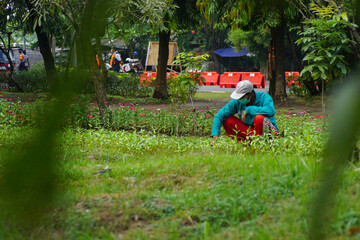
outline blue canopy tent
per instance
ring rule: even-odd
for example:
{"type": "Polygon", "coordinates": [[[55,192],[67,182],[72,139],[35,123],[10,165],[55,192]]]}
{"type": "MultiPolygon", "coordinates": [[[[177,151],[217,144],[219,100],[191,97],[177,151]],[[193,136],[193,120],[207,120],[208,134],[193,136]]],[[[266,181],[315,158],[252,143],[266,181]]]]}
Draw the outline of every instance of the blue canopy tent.
{"type": "Polygon", "coordinates": [[[233,48],[222,48],[224,49],[219,49],[214,51],[215,53],[216,54],[222,57],[240,57],[245,56],[249,54],[248,50],[245,48],[244,48],[239,52],[235,52],[235,49],[233,48]]]}
{"type": "Polygon", "coordinates": [[[214,51],[214,52],[218,57],[220,64],[220,73],[226,72],[227,71],[231,72],[242,71],[257,71],[254,66],[253,54],[249,53],[249,51],[245,48],[243,48],[240,52],[236,52],[234,48],[222,48],[224,49],[219,49],[214,51]]]}

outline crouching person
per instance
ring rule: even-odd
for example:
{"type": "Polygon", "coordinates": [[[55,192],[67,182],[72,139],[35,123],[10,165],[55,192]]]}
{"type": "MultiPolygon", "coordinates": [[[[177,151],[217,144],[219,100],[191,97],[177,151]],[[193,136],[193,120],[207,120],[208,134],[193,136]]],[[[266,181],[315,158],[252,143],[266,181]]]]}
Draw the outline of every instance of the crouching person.
{"type": "Polygon", "coordinates": [[[239,142],[246,139],[247,136],[258,135],[262,135],[268,133],[273,133],[277,134],[278,130],[274,115],[275,115],[275,108],[272,99],[269,94],[260,92],[254,92],[253,85],[249,80],[243,80],[238,83],[236,89],[231,95],[232,100],[223,107],[217,114],[214,119],[211,136],[216,139],[219,134],[221,126],[223,126],[226,132],[231,138],[235,139],[239,142]],[[238,114],[239,118],[233,115],[238,114]]]}

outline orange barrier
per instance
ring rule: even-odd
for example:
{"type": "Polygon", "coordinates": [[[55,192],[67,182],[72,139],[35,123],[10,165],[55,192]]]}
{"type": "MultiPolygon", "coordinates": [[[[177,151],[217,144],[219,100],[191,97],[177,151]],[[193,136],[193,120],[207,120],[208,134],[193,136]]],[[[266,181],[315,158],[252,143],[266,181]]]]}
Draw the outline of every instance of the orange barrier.
{"type": "Polygon", "coordinates": [[[248,80],[253,83],[254,88],[261,88],[259,87],[265,88],[265,76],[259,72],[241,72],[241,81],[244,80],[248,80]]]}
{"type": "Polygon", "coordinates": [[[148,86],[150,85],[152,81],[151,80],[152,78],[156,78],[157,73],[155,72],[143,72],[143,74],[141,74],[140,79],[140,85],[141,87],[143,83],[145,80],[145,85],[148,86]]]}
{"type": "Polygon", "coordinates": [[[167,80],[169,78],[173,78],[179,75],[177,74],[179,73],[173,72],[167,72],[167,80]]]}
{"type": "Polygon", "coordinates": [[[300,77],[300,73],[298,72],[285,72],[285,79],[287,84],[285,85],[290,86],[299,86],[299,82],[298,78],[300,77]]]}
{"type": "Polygon", "coordinates": [[[253,83],[254,88],[265,88],[265,76],[263,75],[259,75],[257,76],[249,77],[245,76],[242,80],[248,80],[253,83]]]}
{"type": "Polygon", "coordinates": [[[221,88],[225,86],[225,88],[235,88],[237,84],[241,79],[241,73],[239,72],[225,72],[220,76],[219,85],[221,88]]]}
{"type": "Polygon", "coordinates": [[[201,84],[203,85],[217,85],[219,84],[220,74],[219,74],[216,72],[203,72],[200,74],[202,78],[203,76],[205,80],[206,81],[201,84]]]}
{"type": "Polygon", "coordinates": [[[261,72],[241,72],[239,73],[243,76],[241,77],[247,76],[245,77],[250,77],[261,76],[262,75],[261,72]]]}

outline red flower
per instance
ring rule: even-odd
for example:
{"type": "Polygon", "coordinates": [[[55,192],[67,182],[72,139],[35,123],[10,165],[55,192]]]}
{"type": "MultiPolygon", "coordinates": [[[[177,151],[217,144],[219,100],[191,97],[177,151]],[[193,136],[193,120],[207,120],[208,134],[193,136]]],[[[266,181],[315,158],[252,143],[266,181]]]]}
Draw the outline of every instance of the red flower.
{"type": "Polygon", "coordinates": [[[208,114],[207,113],[206,118],[209,118],[211,116],[208,114]]]}
{"type": "Polygon", "coordinates": [[[140,116],[144,116],[144,114],[140,114],[140,116]]]}
{"type": "Polygon", "coordinates": [[[310,117],[313,119],[316,117],[312,116],[310,117]]]}
{"type": "Polygon", "coordinates": [[[154,107],[150,107],[150,109],[154,109],[154,107]]]}
{"type": "Polygon", "coordinates": [[[296,124],[300,124],[298,121],[296,124]]]}
{"type": "Polygon", "coordinates": [[[286,116],[286,118],[291,118],[288,116],[286,116]]]}
{"type": "Polygon", "coordinates": [[[18,121],[22,121],[24,119],[20,118],[19,117],[18,121]]]}

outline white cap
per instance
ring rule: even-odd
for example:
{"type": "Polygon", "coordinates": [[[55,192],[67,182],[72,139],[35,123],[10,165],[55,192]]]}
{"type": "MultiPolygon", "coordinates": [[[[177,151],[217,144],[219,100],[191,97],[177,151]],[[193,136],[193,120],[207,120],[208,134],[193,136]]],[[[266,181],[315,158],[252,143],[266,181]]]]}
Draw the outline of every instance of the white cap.
{"type": "Polygon", "coordinates": [[[243,97],[246,94],[253,91],[253,83],[248,80],[241,80],[237,85],[235,90],[231,95],[230,97],[234,99],[239,99],[243,97]]]}

